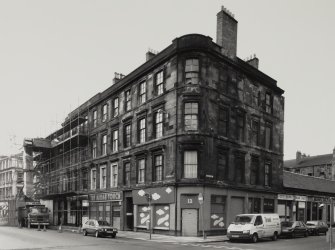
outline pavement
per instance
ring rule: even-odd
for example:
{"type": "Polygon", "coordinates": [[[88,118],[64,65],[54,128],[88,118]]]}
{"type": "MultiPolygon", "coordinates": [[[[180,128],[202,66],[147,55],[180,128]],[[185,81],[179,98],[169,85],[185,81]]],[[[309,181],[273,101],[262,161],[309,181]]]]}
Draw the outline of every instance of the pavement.
{"type": "MultiPolygon", "coordinates": [[[[157,242],[176,243],[200,243],[221,242],[228,241],[227,235],[208,236],[204,239],[201,235],[201,237],[196,237],[176,236],[157,234],[152,234],[150,240],[150,234],[146,232],[123,231],[118,231],[117,237],[123,238],[127,238],[140,240],[149,241],[149,240],[157,242]]],[[[81,233],[81,232],[80,228],[63,226],[62,228],[62,232],[69,233],[69,232],[76,233],[81,233]]],[[[54,226],[55,227],[50,227],[51,230],[59,230],[59,228],[54,226]]]]}

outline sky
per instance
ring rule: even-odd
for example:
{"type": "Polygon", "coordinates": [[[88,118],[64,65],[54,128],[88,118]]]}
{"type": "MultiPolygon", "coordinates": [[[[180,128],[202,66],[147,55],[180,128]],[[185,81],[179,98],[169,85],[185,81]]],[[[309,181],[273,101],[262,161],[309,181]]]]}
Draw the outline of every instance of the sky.
{"type": "Polygon", "coordinates": [[[260,70],[275,79],[279,87],[285,91],[284,159],[294,159],[297,149],[309,155],[331,154],[335,144],[335,100],[335,84],[333,75],[335,54],[335,0],[282,0],[278,1],[266,0],[141,0],[134,1],[128,0],[0,0],[0,155],[7,155],[19,152],[24,138],[45,137],[58,128],[68,113],[97,93],[105,90],[111,85],[115,72],[127,74],[145,62],[145,53],[150,49],[161,51],[170,44],[174,38],[191,33],[197,33],[210,36],[216,42],[216,15],[222,5],[233,12],[238,23],[238,33],[237,56],[244,59],[255,53],[260,61],[260,70]]]}

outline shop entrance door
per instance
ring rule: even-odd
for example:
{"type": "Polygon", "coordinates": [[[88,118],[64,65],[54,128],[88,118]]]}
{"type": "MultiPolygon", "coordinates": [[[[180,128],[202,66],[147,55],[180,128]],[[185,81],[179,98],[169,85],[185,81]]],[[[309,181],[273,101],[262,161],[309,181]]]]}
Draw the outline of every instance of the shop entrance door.
{"type": "Polygon", "coordinates": [[[134,218],[133,213],[133,201],[132,197],[126,197],[126,228],[127,226],[126,230],[133,230],[133,222],[134,218]]]}
{"type": "Polygon", "coordinates": [[[196,209],[182,209],[182,235],[185,236],[197,236],[198,230],[198,210],[196,209]]]}

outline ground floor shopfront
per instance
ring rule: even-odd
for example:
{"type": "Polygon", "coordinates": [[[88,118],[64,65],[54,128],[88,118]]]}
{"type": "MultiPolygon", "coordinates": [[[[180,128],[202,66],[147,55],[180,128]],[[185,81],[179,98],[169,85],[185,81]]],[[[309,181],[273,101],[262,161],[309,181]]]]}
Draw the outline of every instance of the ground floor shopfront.
{"type": "Polygon", "coordinates": [[[328,224],[330,221],[331,208],[330,201],[330,197],[312,196],[299,195],[289,194],[278,194],[278,212],[282,221],[286,221],[291,220],[295,221],[298,220],[302,221],[319,220],[326,221],[328,224]]]}

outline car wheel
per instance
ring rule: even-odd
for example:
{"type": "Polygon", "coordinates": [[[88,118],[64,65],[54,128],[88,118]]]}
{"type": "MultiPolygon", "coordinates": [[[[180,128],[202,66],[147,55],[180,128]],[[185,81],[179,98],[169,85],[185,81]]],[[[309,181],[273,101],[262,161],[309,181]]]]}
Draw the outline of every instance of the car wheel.
{"type": "Polygon", "coordinates": [[[308,232],[306,231],[305,230],[304,237],[307,237],[308,236],[308,232]]]}
{"type": "Polygon", "coordinates": [[[277,231],[276,233],[275,231],[273,237],[272,235],[272,240],[275,241],[278,239],[277,231]]]}
{"type": "Polygon", "coordinates": [[[98,238],[99,236],[99,232],[97,230],[95,233],[95,237],[98,238]]]}
{"type": "Polygon", "coordinates": [[[295,232],[292,232],[291,236],[292,238],[296,238],[296,236],[295,232]]]}
{"type": "Polygon", "coordinates": [[[83,233],[84,234],[82,235],[87,236],[87,232],[84,228],[83,233]]]}
{"type": "Polygon", "coordinates": [[[253,243],[256,243],[258,240],[258,236],[255,232],[252,236],[252,239],[251,239],[253,243]]]}
{"type": "Polygon", "coordinates": [[[116,238],[116,234],[112,234],[111,238],[112,236],[112,238],[116,238]]]}

